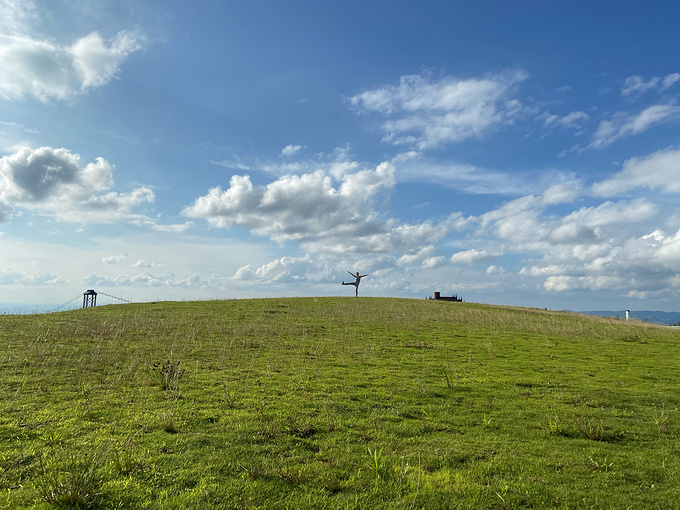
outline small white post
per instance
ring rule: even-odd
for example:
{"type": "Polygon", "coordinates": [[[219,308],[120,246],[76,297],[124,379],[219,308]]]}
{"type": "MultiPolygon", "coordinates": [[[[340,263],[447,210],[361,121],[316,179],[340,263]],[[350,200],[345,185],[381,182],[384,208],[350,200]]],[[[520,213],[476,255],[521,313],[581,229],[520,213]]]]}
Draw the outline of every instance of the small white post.
{"type": "Polygon", "coordinates": [[[625,313],[625,320],[628,321],[630,320],[630,310],[626,310],[625,313]]]}

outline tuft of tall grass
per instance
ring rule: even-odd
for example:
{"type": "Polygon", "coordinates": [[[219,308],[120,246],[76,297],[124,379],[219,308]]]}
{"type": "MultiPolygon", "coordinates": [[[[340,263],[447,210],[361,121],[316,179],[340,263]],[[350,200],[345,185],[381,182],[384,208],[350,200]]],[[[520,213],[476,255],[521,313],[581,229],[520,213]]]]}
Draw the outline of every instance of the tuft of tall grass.
{"type": "Polygon", "coordinates": [[[153,365],[154,372],[156,373],[160,381],[160,385],[164,391],[170,391],[177,392],[179,389],[179,381],[184,372],[181,366],[181,360],[174,361],[170,358],[164,362],[158,362],[153,365]]]}
{"type": "Polygon", "coordinates": [[[104,478],[101,470],[106,462],[102,451],[98,450],[91,452],[77,452],[71,449],[59,448],[51,451],[49,455],[41,456],[39,460],[39,470],[33,481],[34,485],[42,499],[47,502],[59,506],[79,509],[91,507],[99,500],[103,493],[104,478]]]}

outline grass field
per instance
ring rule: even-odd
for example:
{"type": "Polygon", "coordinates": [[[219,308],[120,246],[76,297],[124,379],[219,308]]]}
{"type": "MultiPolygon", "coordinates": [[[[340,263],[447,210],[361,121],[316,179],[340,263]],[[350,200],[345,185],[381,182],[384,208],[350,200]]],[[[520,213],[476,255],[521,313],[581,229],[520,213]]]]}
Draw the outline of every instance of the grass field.
{"type": "Polygon", "coordinates": [[[509,508],[680,508],[680,420],[680,331],[665,327],[541,310],[419,300],[364,298],[298,298],[116,305],[46,315],[0,316],[0,508],[50,508],[251,509],[509,508]]]}

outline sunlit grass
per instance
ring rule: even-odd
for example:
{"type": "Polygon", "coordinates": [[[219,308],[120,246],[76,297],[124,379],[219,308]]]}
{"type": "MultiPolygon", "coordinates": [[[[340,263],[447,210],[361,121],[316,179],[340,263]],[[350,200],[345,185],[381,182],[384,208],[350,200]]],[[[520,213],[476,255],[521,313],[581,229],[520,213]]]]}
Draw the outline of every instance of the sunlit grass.
{"type": "Polygon", "coordinates": [[[58,505],[109,508],[636,508],[674,507],[680,499],[677,435],[680,430],[678,352],[679,332],[666,327],[542,310],[414,300],[365,298],[301,298],[120,305],[46,315],[0,316],[0,508],[47,508],[58,505]]]}

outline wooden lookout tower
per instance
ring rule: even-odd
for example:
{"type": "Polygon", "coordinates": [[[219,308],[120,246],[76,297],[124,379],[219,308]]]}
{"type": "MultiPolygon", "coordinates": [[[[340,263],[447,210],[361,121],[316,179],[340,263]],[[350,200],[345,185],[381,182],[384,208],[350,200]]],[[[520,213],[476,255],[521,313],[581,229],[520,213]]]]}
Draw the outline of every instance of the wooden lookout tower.
{"type": "Polygon", "coordinates": [[[96,306],[97,294],[98,293],[94,290],[90,290],[92,289],[86,291],[83,295],[83,308],[93,307],[96,306]]]}

